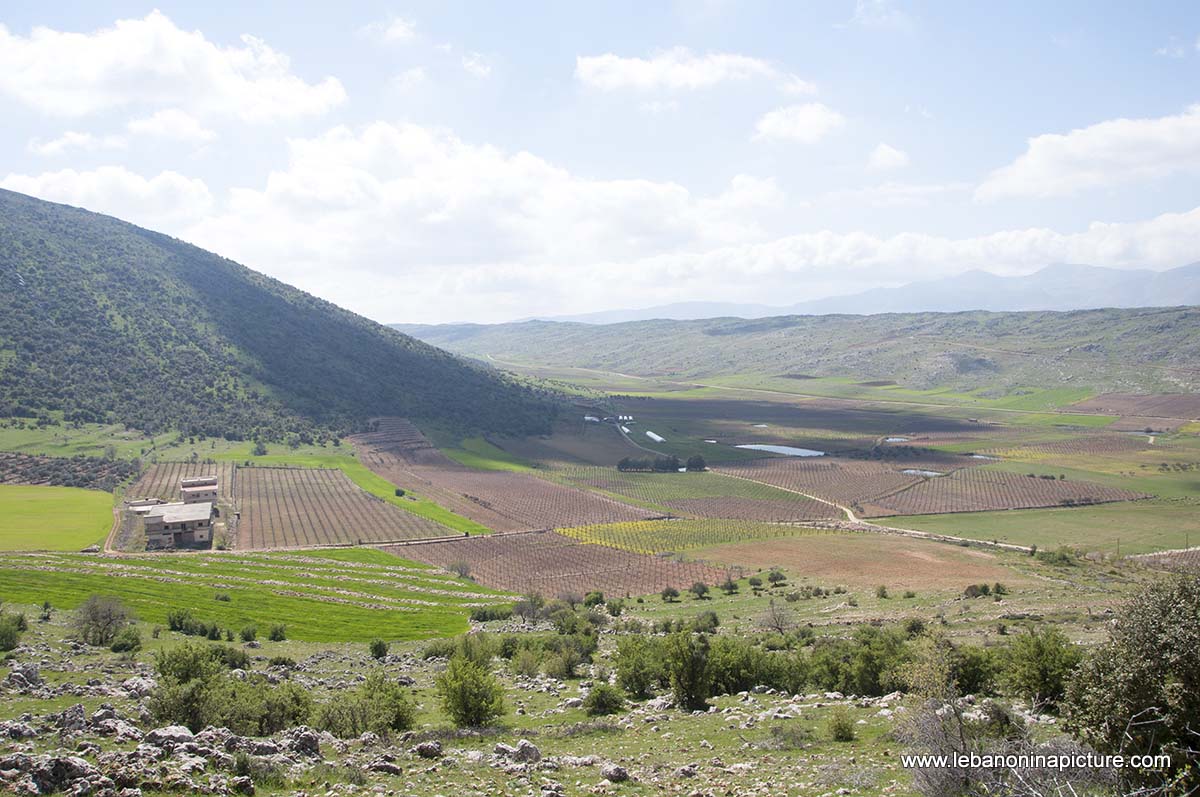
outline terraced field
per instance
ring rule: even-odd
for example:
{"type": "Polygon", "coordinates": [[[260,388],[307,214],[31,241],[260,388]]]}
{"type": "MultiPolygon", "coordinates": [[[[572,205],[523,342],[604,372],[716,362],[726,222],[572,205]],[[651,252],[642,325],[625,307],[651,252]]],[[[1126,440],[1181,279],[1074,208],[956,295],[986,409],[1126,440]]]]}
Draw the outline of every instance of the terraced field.
{"type": "Polygon", "coordinates": [[[520,593],[538,593],[547,597],[598,590],[612,596],[651,594],[671,585],[681,591],[698,581],[713,585],[721,583],[728,576],[728,571],[693,562],[679,562],[669,558],[639,554],[603,545],[589,544],[558,533],[542,532],[491,535],[384,548],[399,555],[441,567],[466,565],[472,579],[495,588],[520,593]]]}
{"type": "Polygon", "coordinates": [[[583,542],[608,546],[636,553],[649,554],[675,553],[729,543],[748,543],[756,541],[826,534],[825,530],[780,524],[723,520],[698,520],[677,519],[588,526],[561,530],[561,534],[583,542]]]}
{"type": "Polygon", "coordinates": [[[430,519],[408,512],[359,488],[339,469],[249,467],[237,469],[239,521],[236,537],[238,549],[275,549],[334,544],[370,544],[456,535],[453,531],[430,519]]]}
{"type": "Polygon", "coordinates": [[[812,458],[780,457],[726,465],[719,467],[720,472],[777,486],[786,490],[792,490],[846,506],[861,506],[919,483],[921,477],[901,472],[909,465],[898,467],[877,461],[826,457],[812,458]]]}
{"type": "Polygon", "coordinates": [[[34,605],[49,600],[59,611],[72,609],[94,594],[119,596],[143,621],[164,624],[168,610],[188,608],[199,621],[215,622],[236,632],[246,625],[257,625],[264,635],[269,626],[284,624],[289,638],[312,641],[350,641],[414,639],[465,631],[471,607],[503,603],[511,599],[490,589],[372,549],[295,554],[157,554],[114,557],[74,554],[7,554],[0,558],[0,576],[6,601],[34,605]]]}

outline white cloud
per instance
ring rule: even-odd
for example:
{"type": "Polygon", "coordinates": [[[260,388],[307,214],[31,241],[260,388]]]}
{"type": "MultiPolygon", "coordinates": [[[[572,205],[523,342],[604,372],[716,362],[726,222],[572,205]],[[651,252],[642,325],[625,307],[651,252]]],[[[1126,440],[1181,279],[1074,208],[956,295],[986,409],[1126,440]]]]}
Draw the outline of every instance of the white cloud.
{"type": "Polygon", "coordinates": [[[118,166],[105,166],[92,171],[79,171],[68,169],[36,175],[11,174],[0,181],[0,187],[46,199],[116,216],[140,225],[163,231],[178,232],[183,224],[192,222],[211,211],[214,201],[205,183],[197,178],[189,178],[172,171],[165,171],[149,179],[118,166]]]}
{"type": "Polygon", "coordinates": [[[797,141],[803,143],[814,143],[845,124],[845,120],[842,115],[821,103],[810,103],[799,105],[787,106],[770,111],[760,118],[756,125],[755,140],[775,139],[797,141]]]}
{"type": "Polygon", "coordinates": [[[789,93],[814,93],[815,86],[793,74],[782,72],[770,63],[761,59],[732,53],[710,53],[696,56],[686,47],[677,47],[657,53],[650,58],[624,57],[611,53],[595,56],[577,56],[575,76],[582,84],[603,91],[633,90],[642,92],[696,90],[709,88],[725,83],[764,79],[777,82],[781,89],[789,93]]]}
{"type": "Polygon", "coordinates": [[[876,170],[888,170],[906,167],[910,161],[908,154],[885,143],[879,143],[871,153],[868,162],[869,167],[876,170]]]}
{"type": "Polygon", "coordinates": [[[47,141],[36,139],[30,141],[27,148],[30,152],[44,156],[58,156],[72,151],[93,152],[107,150],[123,149],[127,146],[127,142],[122,136],[98,136],[90,133],[73,131],[67,131],[57,138],[47,141]]]}
{"type": "Polygon", "coordinates": [[[907,13],[897,8],[892,0],[857,0],[853,17],[850,23],[867,27],[907,30],[913,28],[913,20],[907,13]]]}
{"type": "Polygon", "coordinates": [[[471,52],[461,57],[461,63],[464,69],[469,73],[478,78],[488,78],[492,70],[492,66],[488,59],[482,54],[477,52],[471,52]]]}
{"type": "Polygon", "coordinates": [[[1182,59],[1186,53],[1185,45],[1175,36],[1171,36],[1166,44],[1156,49],[1155,54],[1159,56],[1175,59],[1182,59]]]}
{"type": "Polygon", "coordinates": [[[13,34],[0,24],[0,93],[47,114],[76,117],[110,109],[143,105],[181,107],[196,115],[230,115],[253,123],[325,113],[345,100],[345,90],[332,76],[311,84],[292,73],[288,58],[254,36],[242,35],[240,46],[218,46],[199,32],[182,30],[163,14],[155,10],[142,19],[119,20],[113,26],[88,33],[67,32],[38,27],[26,37],[13,34]]]}
{"type": "Polygon", "coordinates": [[[179,109],[166,109],[155,112],[151,117],[135,119],[127,123],[127,129],[131,134],[165,139],[196,144],[209,142],[217,136],[213,131],[205,128],[193,116],[179,109]]]}
{"type": "Polygon", "coordinates": [[[1044,134],[1029,139],[1026,151],[1012,163],[991,173],[976,191],[976,199],[991,200],[1007,197],[1045,197],[1071,195],[1086,190],[1104,188],[1133,181],[1159,178],[1174,174],[1200,171],[1200,105],[1195,105],[1178,115],[1147,119],[1116,119],[1077,129],[1065,134],[1044,134]]]}
{"type": "Polygon", "coordinates": [[[417,66],[407,69],[394,76],[391,81],[393,86],[400,91],[407,91],[416,89],[424,85],[428,82],[428,76],[424,67],[417,66]]]}
{"type": "Polygon", "coordinates": [[[864,204],[880,208],[907,207],[924,207],[929,205],[933,200],[951,195],[969,192],[973,187],[970,183],[960,182],[924,184],[889,182],[864,188],[840,190],[831,192],[825,195],[826,200],[850,203],[857,205],[864,204]]]}
{"type": "Polygon", "coordinates": [[[369,23],[361,29],[361,34],[385,43],[400,43],[412,41],[416,36],[416,26],[414,22],[400,17],[393,16],[385,19],[369,23]]]}

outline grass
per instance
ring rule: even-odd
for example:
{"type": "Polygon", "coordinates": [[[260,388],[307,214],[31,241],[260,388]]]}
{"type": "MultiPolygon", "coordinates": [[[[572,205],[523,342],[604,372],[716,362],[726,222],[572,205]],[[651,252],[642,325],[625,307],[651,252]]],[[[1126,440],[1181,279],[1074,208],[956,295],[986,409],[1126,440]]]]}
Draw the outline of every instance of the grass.
{"type": "Polygon", "coordinates": [[[48,599],[58,609],[72,609],[94,594],[114,595],[128,604],[144,622],[164,624],[169,609],[189,609],[197,619],[237,631],[247,625],[256,624],[263,635],[271,625],[286,624],[289,638],[317,642],[361,642],[376,638],[391,640],[419,639],[465,632],[471,606],[507,602],[504,593],[464,581],[432,568],[373,550],[349,550],[308,554],[159,554],[113,558],[78,554],[11,554],[0,559],[0,597],[6,602],[37,605],[48,599]],[[218,594],[229,596],[229,601],[215,599],[218,594]]]}
{"type": "Polygon", "coordinates": [[[885,521],[893,526],[983,540],[995,540],[1050,549],[1065,545],[1091,551],[1124,555],[1150,552],[1200,544],[1200,512],[1195,504],[1152,501],[1115,503],[1089,507],[1040,509],[934,515],[890,517],[885,521]]]}
{"type": "Polygon", "coordinates": [[[505,451],[480,437],[463,439],[457,447],[446,447],[441,450],[448,457],[466,466],[484,470],[524,473],[535,472],[535,468],[523,460],[505,451]]]}
{"type": "Polygon", "coordinates": [[[111,527],[113,498],[108,492],[67,487],[27,486],[0,485],[0,551],[31,550],[76,551],[102,541],[111,527]]]}

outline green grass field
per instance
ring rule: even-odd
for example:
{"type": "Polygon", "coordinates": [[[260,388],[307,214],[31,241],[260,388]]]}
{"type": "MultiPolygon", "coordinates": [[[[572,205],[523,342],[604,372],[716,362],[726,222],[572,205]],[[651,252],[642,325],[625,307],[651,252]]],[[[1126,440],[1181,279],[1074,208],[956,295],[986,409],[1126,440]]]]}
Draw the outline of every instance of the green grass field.
{"type": "Polygon", "coordinates": [[[1128,555],[1200,544],[1200,507],[1194,504],[1158,501],[1116,503],[1089,507],[1042,509],[891,517],[884,521],[886,525],[982,540],[994,540],[1049,549],[1064,545],[1078,548],[1086,552],[1095,551],[1112,554],[1128,555]]]}
{"type": "Polygon", "coordinates": [[[470,607],[507,602],[504,594],[429,567],[374,550],[360,549],[303,554],[162,554],[110,557],[76,554],[10,554],[0,559],[0,597],[6,602],[39,606],[46,599],[59,609],[72,609],[94,594],[114,595],[128,604],[144,622],[163,624],[170,609],[189,609],[197,620],[216,623],[235,632],[252,623],[264,634],[271,625],[286,624],[289,638],[313,642],[417,639],[465,632],[470,607]]]}
{"type": "Polygon", "coordinates": [[[0,551],[35,550],[58,551],[76,551],[102,541],[112,526],[113,495],[101,491],[62,487],[0,485],[0,551]]]}

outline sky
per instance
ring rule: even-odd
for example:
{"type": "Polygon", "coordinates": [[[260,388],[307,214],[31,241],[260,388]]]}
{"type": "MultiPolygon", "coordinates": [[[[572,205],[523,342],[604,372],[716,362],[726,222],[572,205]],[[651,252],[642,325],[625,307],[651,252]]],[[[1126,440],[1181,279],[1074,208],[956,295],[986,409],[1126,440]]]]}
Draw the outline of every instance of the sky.
{"type": "Polygon", "coordinates": [[[620,2],[364,2],[158,3],[7,0],[0,16],[0,187],[101,212],[187,240],[381,322],[488,322],[692,301],[792,303],[980,269],[1016,276],[1059,262],[1164,270],[1200,260],[1200,8],[1196,2],[925,2],[919,0],[620,2]]]}

